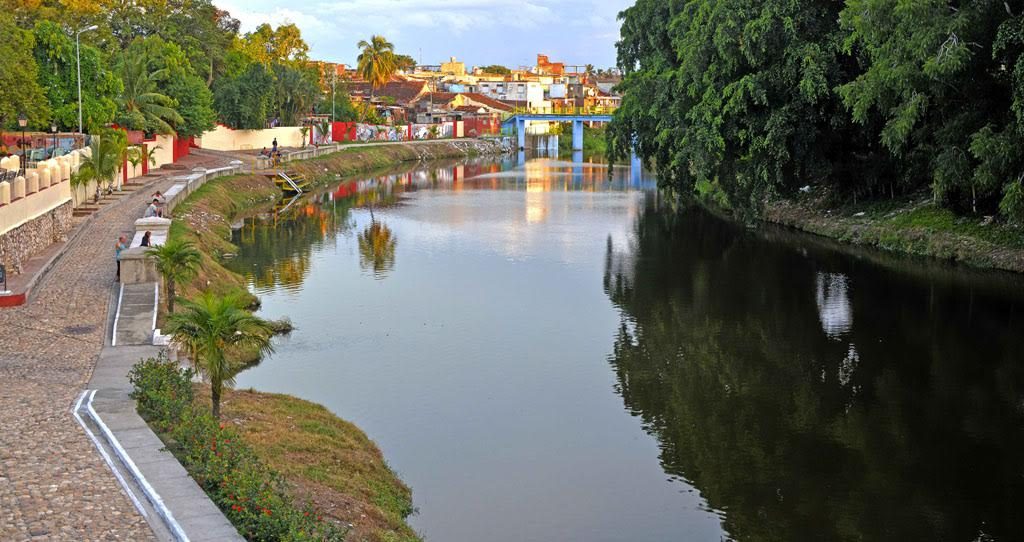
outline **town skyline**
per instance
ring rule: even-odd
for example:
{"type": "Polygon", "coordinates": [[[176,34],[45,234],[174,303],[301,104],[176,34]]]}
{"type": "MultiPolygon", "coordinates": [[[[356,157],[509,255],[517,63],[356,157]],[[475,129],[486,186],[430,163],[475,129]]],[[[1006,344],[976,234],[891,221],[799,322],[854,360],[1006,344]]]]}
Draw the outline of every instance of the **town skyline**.
{"type": "Polygon", "coordinates": [[[349,0],[327,4],[294,4],[281,10],[272,0],[224,0],[216,3],[241,22],[241,32],[248,32],[265,23],[275,26],[292,23],[298,26],[310,47],[309,58],[352,65],[359,53],[355,43],[366,34],[386,35],[395,44],[396,52],[411,56],[419,63],[428,65],[439,64],[453,56],[471,66],[498,64],[513,68],[532,65],[538,52],[545,52],[569,65],[591,64],[598,68],[615,67],[615,44],[619,36],[618,13],[629,5],[628,0],[598,0],[594,2],[541,0],[518,2],[507,0],[451,1],[431,0],[425,1],[389,0],[382,3],[369,0],[349,0]],[[498,37],[509,33],[510,39],[475,39],[480,35],[498,37]],[[511,40],[512,31],[517,37],[511,40]]]}

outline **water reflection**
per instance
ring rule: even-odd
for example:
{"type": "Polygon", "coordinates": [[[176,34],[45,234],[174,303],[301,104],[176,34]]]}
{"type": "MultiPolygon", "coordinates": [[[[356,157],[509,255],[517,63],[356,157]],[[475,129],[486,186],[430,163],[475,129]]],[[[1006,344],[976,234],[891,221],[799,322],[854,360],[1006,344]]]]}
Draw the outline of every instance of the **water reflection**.
{"type": "Polygon", "coordinates": [[[358,242],[360,257],[360,265],[378,279],[382,279],[394,268],[397,239],[389,227],[385,224],[375,219],[371,219],[371,223],[359,234],[358,242]]]}
{"type": "Polygon", "coordinates": [[[607,294],[623,314],[610,359],[624,403],[660,441],[662,464],[667,473],[692,481],[715,509],[724,510],[723,526],[734,539],[754,541],[907,540],[1024,540],[1024,363],[1024,337],[1020,334],[1021,281],[1006,279],[961,281],[953,271],[931,271],[926,281],[907,273],[812,247],[808,254],[692,210],[677,214],[650,208],[638,220],[632,245],[608,245],[605,280],[607,294]]]}

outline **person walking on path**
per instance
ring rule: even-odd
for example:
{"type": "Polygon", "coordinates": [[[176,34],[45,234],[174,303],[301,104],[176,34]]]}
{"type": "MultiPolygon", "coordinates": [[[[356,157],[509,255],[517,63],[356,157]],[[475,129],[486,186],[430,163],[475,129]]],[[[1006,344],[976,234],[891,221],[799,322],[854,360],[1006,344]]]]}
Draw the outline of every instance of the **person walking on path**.
{"type": "Polygon", "coordinates": [[[120,279],[121,261],[121,254],[122,250],[127,249],[127,240],[125,236],[121,235],[118,240],[115,246],[115,255],[117,271],[116,274],[118,280],[120,279]]]}

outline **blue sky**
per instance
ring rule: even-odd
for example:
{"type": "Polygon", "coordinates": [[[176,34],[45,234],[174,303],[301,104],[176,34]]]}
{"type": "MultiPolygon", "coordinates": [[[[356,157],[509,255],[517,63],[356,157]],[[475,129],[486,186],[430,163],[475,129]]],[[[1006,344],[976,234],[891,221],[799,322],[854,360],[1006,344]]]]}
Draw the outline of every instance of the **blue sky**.
{"type": "Polygon", "coordinates": [[[215,4],[228,11],[242,22],[242,31],[248,31],[265,22],[276,25],[289,21],[298,25],[311,48],[311,58],[352,64],[357,54],[355,43],[374,34],[383,34],[395,44],[398,52],[411,55],[426,64],[437,64],[454,55],[469,65],[502,64],[512,67],[535,64],[536,53],[546,53],[555,61],[563,61],[569,64],[593,64],[597,67],[612,67],[615,62],[614,44],[618,37],[619,26],[616,17],[621,10],[633,4],[633,0],[339,0],[335,1],[215,0],[215,4]]]}

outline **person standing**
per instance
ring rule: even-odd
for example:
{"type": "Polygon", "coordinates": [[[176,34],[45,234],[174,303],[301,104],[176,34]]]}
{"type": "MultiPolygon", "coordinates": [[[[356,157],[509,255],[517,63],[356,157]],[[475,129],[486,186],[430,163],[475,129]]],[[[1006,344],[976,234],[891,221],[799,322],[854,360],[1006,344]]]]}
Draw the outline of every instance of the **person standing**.
{"type": "Polygon", "coordinates": [[[121,252],[129,247],[127,245],[127,240],[125,236],[121,235],[118,239],[115,246],[116,272],[116,276],[118,280],[120,279],[121,261],[121,252]]]}
{"type": "Polygon", "coordinates": [[[278,150],[278,142],[276,138],[277,137],[275,137],[272,142],[272,153],[276,154],[278,150]]]}

